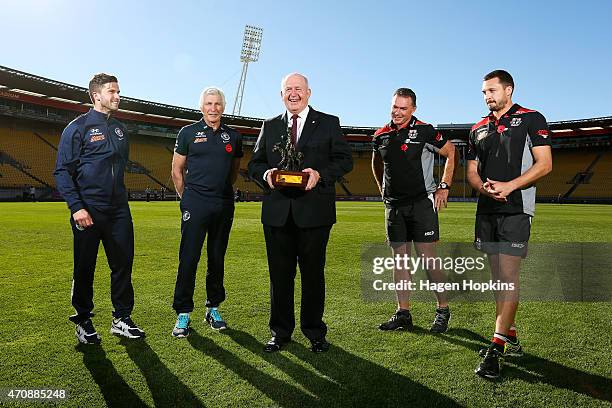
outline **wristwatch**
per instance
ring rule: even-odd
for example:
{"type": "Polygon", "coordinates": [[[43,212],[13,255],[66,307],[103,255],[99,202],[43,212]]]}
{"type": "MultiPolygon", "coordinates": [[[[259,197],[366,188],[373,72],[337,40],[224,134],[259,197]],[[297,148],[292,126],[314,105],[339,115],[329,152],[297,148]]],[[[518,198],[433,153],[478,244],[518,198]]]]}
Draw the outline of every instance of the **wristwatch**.
{"type": "Polygon", "coordinates": [[[449,190],[450,188],[450,186],[445,182],[440,182],[438,186],[439,189],[449,190]]]}

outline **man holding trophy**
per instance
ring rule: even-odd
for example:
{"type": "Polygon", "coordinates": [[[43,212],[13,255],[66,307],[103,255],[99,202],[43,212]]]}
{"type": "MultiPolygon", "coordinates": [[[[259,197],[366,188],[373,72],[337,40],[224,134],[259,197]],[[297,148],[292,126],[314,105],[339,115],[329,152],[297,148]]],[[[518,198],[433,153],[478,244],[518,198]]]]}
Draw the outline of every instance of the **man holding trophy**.
{"type": "Polygon", "coordinates": [[[264,193],[262,208],[262,220],[266,245],[271,285],[271,312],[269,324],[273,336],[263,349],[267,352],[277,352],[290,341],[295,326],[294,307],[294,280],[298,263],[300,268],[302,288],[300,323],[301,330],[311,342],[313,352],[325,352],[330,348],[326,339],[327,327],[323,321],[325,293],[324,273],[326,248],[331,228],[336,221],[335,208],[335,182],[345,174],[352,170],[352,158],[349,145],[342,134],[338,117],[316,111],[307,104],[311,94],[306,77],[298,73],[292,73],[283,78],[281,85],[281,96],[286,107],[286,113],[264,121],[252,158],[248,166],[249,176],[256,181],[263,181],[264,193]]]}

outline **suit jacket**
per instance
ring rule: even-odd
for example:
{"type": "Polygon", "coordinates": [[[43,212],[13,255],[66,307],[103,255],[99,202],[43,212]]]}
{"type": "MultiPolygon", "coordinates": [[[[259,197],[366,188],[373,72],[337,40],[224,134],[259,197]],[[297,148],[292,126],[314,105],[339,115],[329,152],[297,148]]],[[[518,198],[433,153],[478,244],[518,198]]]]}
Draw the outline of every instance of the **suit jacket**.
{"type": "MultiPolygon", "coordinates": [[[[319,112],[311,108],[307,117],[297,144],[297,150],[304,154],[303,168],[311,168],[317,170],[321,176],[318,183],[310,192],[295,188],[276,188],[271,190],[265,181],[261,220],[263,224],[273,226],[285,226],[290,210],[297,227],[305,228],[330,225],[336,222],[335,205],[335,182],[341,177],[352,170],[353,164],[350,148],[342,133],[338,117],[319,112]]],[[[281,136],[287,133],[287,120],[286,113],[264,121],[251,160],[248,165],[249,176],[258,181],[263,181],[263,176],[266,170],[277,167],[281,159],[280,153],[271,151],[275,144],[281,141],[281,136]]]]}

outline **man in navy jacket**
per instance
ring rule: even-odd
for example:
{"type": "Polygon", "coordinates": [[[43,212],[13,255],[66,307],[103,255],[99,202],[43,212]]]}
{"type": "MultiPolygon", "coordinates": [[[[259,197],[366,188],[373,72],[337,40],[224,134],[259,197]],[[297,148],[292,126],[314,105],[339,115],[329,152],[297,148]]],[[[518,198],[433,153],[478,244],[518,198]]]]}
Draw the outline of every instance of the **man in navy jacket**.
{"type": "Polygon", "coordinates": [[[128,160],[129,149],[126,127],[110,115],[118,110],[120,99],[117,77],[101,73],[95,75],[89,83],[89,92],[94,108],[72,121],[64,130],[61,137],[54,174],[58,191],[66,201],[71,213],[70,221],[74,238],[74,265],[72,295],[72,304],[77,312],[69,319],[76,324],[76,336],[82,344],[99,344],[101,340],[92,323],[93,312],[93,281],[99,244],[102,240],[111,272],[111,297],[114,310],[110,333],[129,338],[142,338],[146,334],[135,325],[130,316],[134,306],[134,293],[131,281],[134,247],[133,225],[123,178],[125,167],[128,160]]]}

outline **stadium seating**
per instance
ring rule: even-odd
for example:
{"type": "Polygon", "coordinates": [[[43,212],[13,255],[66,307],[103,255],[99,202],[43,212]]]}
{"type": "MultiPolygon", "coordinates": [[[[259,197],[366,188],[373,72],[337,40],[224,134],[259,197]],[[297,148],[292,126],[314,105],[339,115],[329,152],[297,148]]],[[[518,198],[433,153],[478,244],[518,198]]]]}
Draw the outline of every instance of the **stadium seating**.
{"type": "MultiPolygon", "coordinates": [[[[55,163],[58,145],[62,129],[58,126],[32,122],[14,122],[2,120],[0,124],[0,189],[24,189],[30,186],[43,189],[56,187],[52,174],[55,163]]],[[[612,153],[598,149],[554,149],[553,154],[553,172],[537,183],[538,198],[559,199],[571,191],[569,198],[611,199],[612,193],[606,186],[612,185],[612,153]],[[585,175],[583,182],[572,187],[581,174],[585,175]]],[[[170,174],[174,139],[136,135],[130,135],[130,164],[125,175],[126,186],[130,192],[143,192],[147,187],[157,192],[163,187],[170,193],[174,190],[170,174]]],[[[351,195],[377,197],[379,193],[371,171],[371,154],[367,151],[357,151],[353,153],[354,164],[353,171],[344,176],[344,183],[351,195]]],[[[245,153],[241,163],[241,171],[234,187],[245,193],[261,193],[261,188],[247,176],[247,166],[252,154],[252,146],[245,146],[245,153]]],[[[450,196],[457,198],[470,198],[473,193],[466,180],[464,163],[460,162],[456,169],[450,196]]],[[[438,181],[443,171],[443,164],[434,166],[434,176],[438,181]]],[[[335,190],[340,197],[349,195],[338,182],[335,190]]]]}

